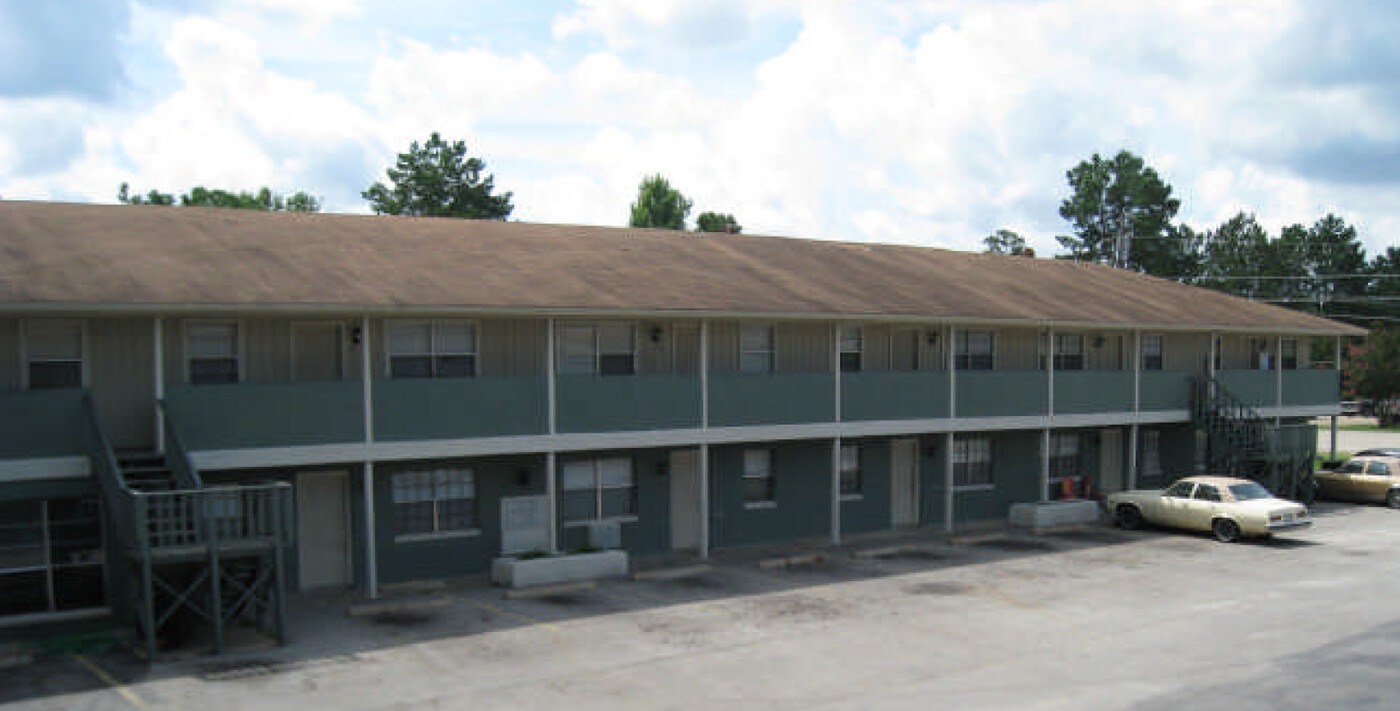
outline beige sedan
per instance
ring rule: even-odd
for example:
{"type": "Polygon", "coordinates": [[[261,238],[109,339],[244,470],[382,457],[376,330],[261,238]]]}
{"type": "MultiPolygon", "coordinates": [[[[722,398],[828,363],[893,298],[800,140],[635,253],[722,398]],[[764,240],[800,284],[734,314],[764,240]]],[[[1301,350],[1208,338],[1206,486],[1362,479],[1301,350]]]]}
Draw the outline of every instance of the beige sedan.
{"type": "Polygon", "coordinates": [[[1107,498],[1107,507],[1115,522],[1125,528],[1138,528],[1144,523],[1213,533],[1218,540],[1229,542],[1244,537],[1266,537],[1276,532],[1298,529],[1312,525],[1307,509],[1299,503],[1274,497],[1265,487],[1251,480],[1217,476],[1194,476],[1180,479],[1164,490],[1132,490],[1110,494],[1107,498]]]}
{"type": "Polygon", "coordinates": [[[1319,496],[1331,499],[1365,502],[1383,502],[1392,508],[1400,508],[1400,457],[1386,456],[1356,456],[1336,469],[1319,471],[1315,475],[1319,496]]]}

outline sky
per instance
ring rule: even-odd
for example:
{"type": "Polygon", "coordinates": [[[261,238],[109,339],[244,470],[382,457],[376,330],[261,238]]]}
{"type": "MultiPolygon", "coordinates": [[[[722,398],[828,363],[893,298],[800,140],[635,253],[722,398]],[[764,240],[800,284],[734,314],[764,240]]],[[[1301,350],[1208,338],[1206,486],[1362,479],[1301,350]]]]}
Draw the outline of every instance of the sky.
{"type": "Polygon", "coordinates": [[[1069,193],[1064,173],[1083,159],[1127,149],[1145,158],[1176,190],[1183,222],[1205,230],[1244,210],[1273,230],[1335,213],[1356,226],[1370,255],[1400,241],[1400,3],[1383,0],[1020,0],[869,2],[830,0],[394,0],[0,0],[0,198],[114,203],[120,183],[179,194],[196,185],[241,190],[308,191],[332,212],[369,212],[361,195],[410,144],[438,131],[485,161],[498,189],[514,193],[514,220],[624,226],[641,179],[659,172],[703,210],[732,213],[747,233],[979,249],[982,237],[1002,227],[1019,232],[1043,255],[1058,251],[1054,236],[1071,231],[1057,209],[1069,193]]]}

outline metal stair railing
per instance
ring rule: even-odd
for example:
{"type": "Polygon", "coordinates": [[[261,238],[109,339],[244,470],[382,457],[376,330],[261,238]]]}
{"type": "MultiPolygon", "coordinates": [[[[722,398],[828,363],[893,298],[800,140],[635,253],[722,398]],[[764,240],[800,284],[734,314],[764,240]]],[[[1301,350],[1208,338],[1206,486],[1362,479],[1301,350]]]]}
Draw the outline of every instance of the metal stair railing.
{"type": "Polygon", "coordinates": [[[200,489],[204,486],[201,478],[180,436],[164,400],[157,400],[156,405],[161,415],[162,427],[164,436],[166,465],[170,470],[177,483],[177,488],[188,489],[200,489]]]}

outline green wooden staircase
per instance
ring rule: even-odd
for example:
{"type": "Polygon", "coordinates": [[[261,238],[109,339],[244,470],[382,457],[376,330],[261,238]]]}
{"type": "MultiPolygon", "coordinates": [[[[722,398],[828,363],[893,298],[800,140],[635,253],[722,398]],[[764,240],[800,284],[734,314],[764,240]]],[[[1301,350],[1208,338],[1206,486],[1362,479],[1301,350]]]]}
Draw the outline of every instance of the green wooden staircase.
{"type": "Polygon", "coordinates": [[[1207,463],[1209,472],[1252,479],[1266,486],[1277,495],[1305,503],[1313,502],[1316,487],[1313,476],[1317,436],[1317,426],[1304,423],[1282,423],[1260,414],[1254,405],[1234,395],[1217,380],[1207,376],[1193,377],[1192,398],[1192,415],[1196,428],[1207,435],[1207,463]]]}

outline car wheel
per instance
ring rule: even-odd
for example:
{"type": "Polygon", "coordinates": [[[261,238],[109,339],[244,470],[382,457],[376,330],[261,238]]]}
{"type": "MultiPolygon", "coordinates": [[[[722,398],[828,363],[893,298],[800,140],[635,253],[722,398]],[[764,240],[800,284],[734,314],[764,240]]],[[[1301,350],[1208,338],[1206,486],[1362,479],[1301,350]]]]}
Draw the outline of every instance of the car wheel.
{"type": "Polygon", "coordinates": [[[1239,526],[1232,520],[1221,518],[1212,522],[1212,532],[1217,540],[1226,543],[1236,541],[1239,537],[1240,533],[1239,526]]]}
{"type": "Polygon", "coordinates": [[[1134,530],[1140,528],[1143,524],[1143,518],[1139,509],[1135,506],[1129,504],[1119,505],[1115,512],[1115,518],[1118,524],[1123,528],[1129,530],[1134,530]]]}
{"type": "Polygon", "coordinates": [[[1386,504],[1391,508],[1400,509],[1400,489],[1396,489],[1388,492],[1386,498],[1386,504]]]}

